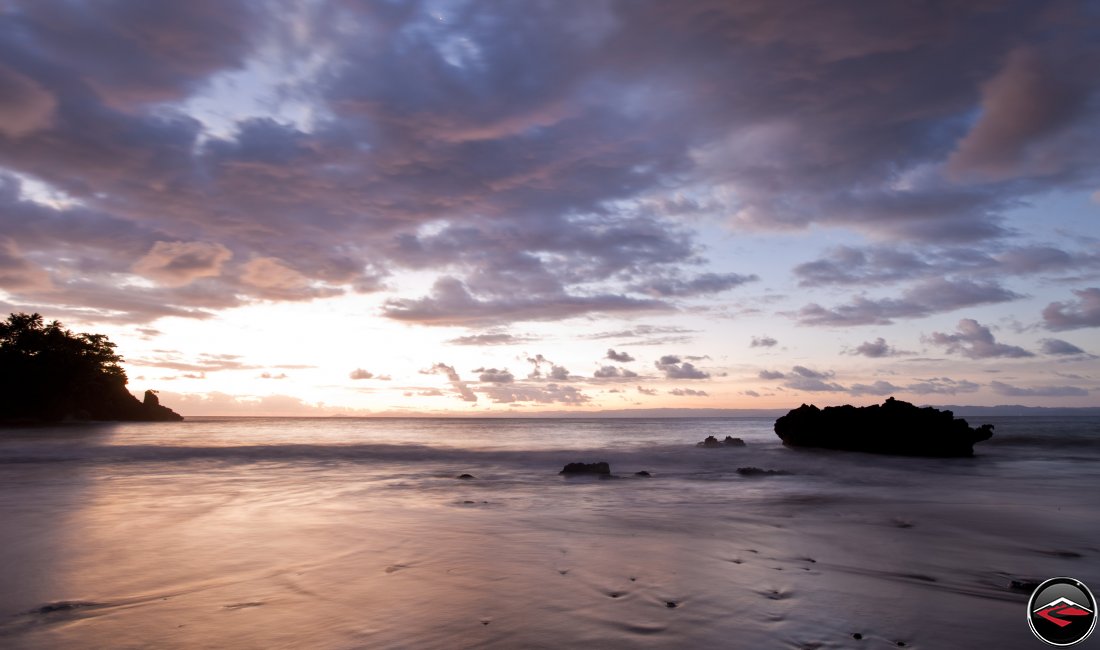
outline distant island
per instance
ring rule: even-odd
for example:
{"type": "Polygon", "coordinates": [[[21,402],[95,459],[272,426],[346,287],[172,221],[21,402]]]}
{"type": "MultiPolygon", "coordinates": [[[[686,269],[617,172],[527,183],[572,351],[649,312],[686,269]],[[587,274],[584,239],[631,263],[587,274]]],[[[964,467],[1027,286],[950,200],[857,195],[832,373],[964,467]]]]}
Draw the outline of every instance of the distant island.
{"type": "Polygon", "coordinates": [[[12,313],[0,326],[0,424],[29,424],[71,421],[180,421],[182,416],[161,405],[154,390],[146,390],[143,400],[138,400],[127,389],[127,377],[120,364],[122,359],[115,351],[115,345],[103,334],[73,333],[56,320],[46,324],[40,314],[12,313]]]}

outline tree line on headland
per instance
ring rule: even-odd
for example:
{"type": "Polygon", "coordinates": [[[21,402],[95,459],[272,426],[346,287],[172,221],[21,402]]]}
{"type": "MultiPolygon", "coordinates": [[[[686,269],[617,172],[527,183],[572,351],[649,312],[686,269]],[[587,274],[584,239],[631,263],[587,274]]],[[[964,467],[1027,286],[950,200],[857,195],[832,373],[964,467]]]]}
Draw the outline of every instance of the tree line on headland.
{"type": "Polygon", "coordinates": [[[73,333],[57,321],[45,322],[40,314],[12,313],[0,326],[0,423],[45,423],[65,421],[182,421],[182,416],[161,405],[153,391],[146,391],[143,401],[136,398],[127,390],[127,376],[120,364],[123,359],[115,351],[116,346],[103,334],[73,333]]]}

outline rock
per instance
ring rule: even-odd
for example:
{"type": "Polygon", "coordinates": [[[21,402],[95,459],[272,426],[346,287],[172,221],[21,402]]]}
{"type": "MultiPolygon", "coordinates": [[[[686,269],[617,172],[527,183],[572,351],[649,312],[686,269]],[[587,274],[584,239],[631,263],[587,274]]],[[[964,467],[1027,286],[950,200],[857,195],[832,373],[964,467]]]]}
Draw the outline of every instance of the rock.
{"type": "Polygon", "coordinates": [[[790,473],[782,470],[763,469],[755,467],[749,466],[747,467],[741,467],[736,470],[738,474],[745,476],[763,476],[786,475],[790,473]]]}
{"type": "Polygon", "coordinates": [[[992,436],[993,426],[987,424],[973,429],[963,418],[954,418],[952,411],[943,411],[930,407],[921,408],[890,397],[883,404],[857,408],[850,405],[820,409],[815,406],[804,404],[778,419],[773,428],[785,445],[796,447],[812,447],[895,455],[945,457],[967,457],[973,455],[973,445],[992,436]]]}
{"type": "Polygon", "coordinates": [[[565,475],[577,475],[581,474],[598,475],[610,475],[610,468],[607,462],[586,463],[580,462],[566,464],[559,474],[565,475]]]}
{"type": "Polygon", "coordinates": [[[464,473],[460,475],[455,478],[466,480],[476,479],[476,477],[472,475],[467,473],[464,473]]]}
{"type": "Polygon", "coordinates": [[[651,477],[651,474],[647,471],[643,470],[641,471],[635,472],[634,476],[643,477],[651,477]]]}
{"type": "Polygon", "coordinates": [[[732,447],[742,447],[746,445],[743,440],[739,438],[734,438],[727,435],[723,441],[719,441],[715,436],[711,435],[706,437],[703,442],[697,443],[697,447],[709,448],[732,447]]]}
{"type": "Polygon", "coordinates": [[[1029,593],[1035,591],[1041,583],[1041,580],[1021,579],[1012,579],[1008,587],[1012,590],[1025,592],[1029,593]]]}

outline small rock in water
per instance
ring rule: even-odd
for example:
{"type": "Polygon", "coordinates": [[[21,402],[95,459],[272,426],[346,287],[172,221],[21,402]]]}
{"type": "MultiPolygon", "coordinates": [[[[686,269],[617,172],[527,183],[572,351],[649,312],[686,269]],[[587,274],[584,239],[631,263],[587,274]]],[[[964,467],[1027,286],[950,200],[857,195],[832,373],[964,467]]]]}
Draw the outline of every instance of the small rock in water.
{"type": "Polygon", "coordinates": [[[640,477],[651,477],[651,474],[647,471],[643,470],[635,473],[634,475],[640,477]]]}
{"type": "Polygon", "coordinates": [[[741,467],[736,470],[738,474],[745,476],[762,476],[785,475],[789,473],[782,470],[760,469],[762,468],[751,467],[741,467]]]}
{"type": "Polygon", "coordinates": [[[674,608],[678,607],[678,602],[674,601],[666,601],[666,604],[665,602],[667,608],[674,608]]]}
{"type": "Polygon", "coordinates": [[[1020,579],[1018,580],[1011,580],[1009,588],[1013,590],[1027,592],[1033,592],[1042,583],[1038,580],[1020,579]]]}
{"type": "Polygon", "coordinates": [[[610,475],[610,468],[608,462],[602,462],[588,463],[578,462],[566,464],[563,469],[558,473],[565,475],[582,474],[605,475],[610,475]]]}
{"type": "Polygon", "coordinates": [[[456,477],[459,479],[466,480],[475,479],[476,477],[472,475],[467,473],[464,473],[456,477]]]}
{"type": "Polygon", "coordinates": [[[863,636],[862,634],[857,632],[852,634],[852,638],[856,640],[862,640],[863,636]]]}
{"type": "Polygon", "coordinates": [[[742,447],[746,445],[743,440],[739,438],[734,438],[730,436],[726,436],[724,440],[720,441],[714,436],[712,435],[706,437],[703,442],[697,443],[697,447],[710,448],[733,447],[742,447]]]}

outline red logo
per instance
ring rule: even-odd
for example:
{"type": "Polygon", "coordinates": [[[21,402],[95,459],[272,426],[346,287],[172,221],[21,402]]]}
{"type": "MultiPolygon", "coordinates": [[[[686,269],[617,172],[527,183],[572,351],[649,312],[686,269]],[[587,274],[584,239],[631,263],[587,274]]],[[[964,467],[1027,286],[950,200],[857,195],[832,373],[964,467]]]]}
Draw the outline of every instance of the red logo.
{"type": "Polygon", "coordinates": [[[1071,623],[1073,619],[1064,617],[1089,616],[1093,612],[1074,602],[1063,597],[1056,600],[1034,611],[1035,615],[1039,616],[1061,627],[1065,627],[1071,623]]]}

